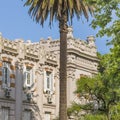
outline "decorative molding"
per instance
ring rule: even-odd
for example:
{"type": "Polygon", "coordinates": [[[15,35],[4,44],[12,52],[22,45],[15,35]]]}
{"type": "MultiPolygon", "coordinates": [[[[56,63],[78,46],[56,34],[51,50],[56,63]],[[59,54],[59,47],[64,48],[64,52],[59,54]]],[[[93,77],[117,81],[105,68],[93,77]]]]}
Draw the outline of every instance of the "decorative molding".
{"type": "Polygon", "coordinates": [[[10,74],[10,78],[15,79],[15,74],[10,74]]]}
{"type": "Polygon", "coordinates": [[[2,71],[0,71],[0,76],[2,76],[2,71]]]}
{"type": "Polygon", "coordinates": [[[2,67],[2,62],[0,62],[0,67],[2,67]]]}
{"type": "Polygon", "coordinates": [[[18,69],[22,71],[23,69],[23,62],[18,60],[18,61],[15,62],[15,68],[18,69]]]}
{"type": "Polygon", "coordinates": [[[67,71],[67,78],[72,78],[72,80],[75,80],[75,69],[71,68],[68,68],[67,71]]]}
{"type": "Polygon", "coordinates": [[[34,64],[30,63],[25,63],[25,66],[29,68],[33,68],[34,64]]]}
{"type": "Polygon", "coordinates": [[[15,83],[10,83],[10,87],[16,88],[15,87],[15,83]]]}
{"type": "Polygon", "coordinates": [[[2,80],[0,80],[0,85],[2,85],[2,80]]]}
{"type": "Polygon", "coordinates": [[[15,66],[14,65],[10,65],[10,69],[14,71],[15,70],[15,66]]]}

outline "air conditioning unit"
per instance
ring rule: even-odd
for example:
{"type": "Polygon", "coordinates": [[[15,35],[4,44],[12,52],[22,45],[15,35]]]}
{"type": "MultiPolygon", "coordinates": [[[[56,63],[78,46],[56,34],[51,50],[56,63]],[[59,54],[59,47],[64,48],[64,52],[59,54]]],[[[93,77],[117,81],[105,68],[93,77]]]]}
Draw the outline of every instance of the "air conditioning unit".
{"type": "Polygon", "coordinates": [[[5,97],[10,98],[10,91],[12,91],[8,88],[6,88],[5,91],[5,97]]]}
{"type": "Polygon", "coordinates": [[[51,91],[50,90],[46,90],[46,94],[51,94],[51,91]]]}
{"type": "Polygon", "coordinates": [[[52,102],[52,97],[49,96],[47,99],[47,101],[50,105],[52,102]]]}
{"type": "Polygon", "coordinates": [[[31,101],[32,97],[32,93],[27,93],[26,96],[28,101],[31,101]]]}

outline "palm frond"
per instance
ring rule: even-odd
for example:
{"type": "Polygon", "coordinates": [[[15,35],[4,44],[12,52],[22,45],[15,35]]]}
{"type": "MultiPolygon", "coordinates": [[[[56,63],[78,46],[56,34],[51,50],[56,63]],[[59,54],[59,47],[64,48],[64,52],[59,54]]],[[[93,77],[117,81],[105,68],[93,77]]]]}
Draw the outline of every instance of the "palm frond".
{"type": "Polygon", "coordinates": [[[66,12],[68,20],[69,20],[70,17],[71,22],[74,15],[76,15],[79,20],[82,14],[83,14],[88,21],[89,13],[92,14],[94,10],[93,8],[93,4],[89,4],[87,0],[26,0],[25,4],[23,5],[27,6],[31,6],[30,7],[28,12],[32,18],[36,20],[36,22],[41,24],[43,25],[45,20],[49,17],[50,23],[50,25],[53,20],[53,18],[58,19],[61,17],[63,12],[66,12]]]}

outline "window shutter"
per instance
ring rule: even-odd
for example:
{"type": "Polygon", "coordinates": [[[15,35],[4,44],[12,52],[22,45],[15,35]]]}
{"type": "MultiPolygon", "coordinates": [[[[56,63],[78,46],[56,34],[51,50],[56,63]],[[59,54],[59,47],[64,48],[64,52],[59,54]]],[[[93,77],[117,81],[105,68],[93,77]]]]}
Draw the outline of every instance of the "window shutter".
{"type": "Polygon", "coordinates": [[[46,71],[44,69],[44,92],[46,92],[47,88],[47,84],[46,75],[46,71]]]}
{"type": "Polygon", "coordinates": [[[7,86],[10,87],[10,74],[11,72],[9,64],[7,64],[7,86]]]}
{"type": "Polygon", "coordinates": [[[10,72],[8,68],[7,69],[7,86],[10,87],[10,72]]]}
{"type": "Polygon", "coordinates": [[[32,70],[31,76],[30,80],[31,78],[31,85],[33,85],[35,81],[34,78],[35,80],[35,71],[33,67],[32,69],[31,72],[32,70]]]}
{"type": "Polygon", "coordinates": [[[5,76],[4,78],[5,74],[4,68],[2,68],[2,86],[4,89],[5,85],[5,76]]]}
{"type": "Polygon", "coordinates": [[[55,83],[54,74],[54,70],[51,75],[53,75],[51,77],[52,81],[51,79],[52,85],[52,92],[55,92],[55,83]]]}
{"type": "Polygon", "coordinates": [[[23,86],[26,87],[27,81],[27,75],[26,70],[26,66],[24,66],[23,69],[23,86]]]}
{"type": "Polygon", "coordinates": [[[53,73],[51,73],[50,76],[50,91],[53,92],[53,73]]]}

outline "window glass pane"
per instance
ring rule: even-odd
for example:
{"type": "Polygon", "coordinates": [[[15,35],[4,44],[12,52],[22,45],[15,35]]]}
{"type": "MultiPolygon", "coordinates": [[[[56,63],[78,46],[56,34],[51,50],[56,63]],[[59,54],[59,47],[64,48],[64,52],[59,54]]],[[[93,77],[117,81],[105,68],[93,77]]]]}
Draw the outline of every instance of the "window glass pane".
{"type": "Polygon", "coordinates": [[[3,76],[2,74],[2,79],[4,84],[8,84],[8,82],[9,80],[8,81],[9,77],[8,79],[9,75],[8,77],[9,73],[8,65],[9,67],[8,63],[5,63],[4,61],[2,71],[3,76]]]}
{"type": "Polygon", "coordinates": [[[7,78],[8,72],[8,68],[5,67],[4,69],[5,71],[5,75],[4,73],[5,77],[4,75],[5,79],[5,84],[7,84],[7,78]]]}
{"type": "Polygon", "coordinates": [[[26,71],[26,81],[27,85],[31,85],[31,79],[32,75],[31,71],[33,71],[29,68],[27,68],[26,71]]]}
{"type": "Polygon", "coordinates": [[[48,72],[47,70],[46,75],[47,87],[47,89],[51,89],[51,72],[48,72]]]}
{"type": "Polygon", "coordinates": [[[31,73],[27,72],[27,84],[30,85],[30,74],[31,73]]]}
{"type": "Polygon", "coordinates": [[[47,88],[50,89],[50,79],[51,78],[47,77],[47,88]]]}

